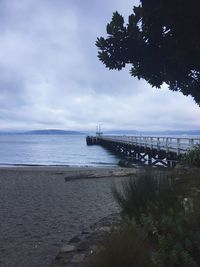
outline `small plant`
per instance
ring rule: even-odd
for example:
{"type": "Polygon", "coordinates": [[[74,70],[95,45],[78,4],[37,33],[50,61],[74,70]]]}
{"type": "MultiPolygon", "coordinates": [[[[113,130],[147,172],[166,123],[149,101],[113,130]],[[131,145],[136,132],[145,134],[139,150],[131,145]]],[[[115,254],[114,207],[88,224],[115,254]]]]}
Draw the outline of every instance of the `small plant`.
{"type": "Polygon", "coordinates": [[[198,146],[194,146],[196,147],[184,155],[181,161],[183,164],[192,165],[190,166],[200,167],[200,145],[196,145],[198,146]]]}
{"type": "Polygon", "coordinates": [[[122,189],[121,191],[115,187],[112,188],[113,194],[121,209],[123,215],[128,215],[129,219],[134,218],[138,224],[142,214],[151,214],[158,219],[162,214],[166,212],[170,209],[178,204],[178,197],[175,190],[175,183],[174,178],[169,177],[165,174],[157,176],[152,173],[145,173],[130,179],[122,184],[122,189]]]}
{"type": "Polygon", "coordinates": [[[113,228],[107,236],[99,249],[96,254],[89,256],[89,258],[86,262],[85,266],[90,267],[152,267],[151,252],[147,239],[147,237],[142,231],[138,229],[134,223],[126,222],[117,228],[113,228]]]}

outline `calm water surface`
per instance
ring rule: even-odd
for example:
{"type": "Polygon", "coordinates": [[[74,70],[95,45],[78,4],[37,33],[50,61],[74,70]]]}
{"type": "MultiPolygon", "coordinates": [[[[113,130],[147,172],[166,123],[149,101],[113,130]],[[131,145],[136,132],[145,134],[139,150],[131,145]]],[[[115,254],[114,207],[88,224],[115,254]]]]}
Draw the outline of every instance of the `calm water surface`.
{"type": "Polygon", "coordinates": [[[71,135],[73,136],[67,135],[0,135],[0,164],[3,165],[15,164],[42,165],[77,165],[82,166],[86,165],[90,166],[113,165],[117,165],[118,159],[113,155],[100,146],[87,146],[85,140],[86,136],[82,135],[71,135]]]}

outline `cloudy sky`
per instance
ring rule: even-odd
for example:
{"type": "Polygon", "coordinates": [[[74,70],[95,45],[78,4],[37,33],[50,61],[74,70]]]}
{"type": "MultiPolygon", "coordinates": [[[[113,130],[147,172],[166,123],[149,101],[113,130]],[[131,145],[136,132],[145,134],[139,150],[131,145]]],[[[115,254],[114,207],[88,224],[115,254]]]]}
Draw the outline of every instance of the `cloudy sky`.
{"type": "Polygon", "coordinates": [[[106,35],[105,29],[112,16],[113,12],[117,10],[126,17],[131,11],[133,6],[138,1],[124,0],[29,0],[0,0],[0,130],[7,130],[44,129],[53,128],[71,130],[94,130],[98,123],[102,124],[103,130],[114,129],[159,130],[170,129],[200,129],[200,109],[190,97],[185,97],[180,93],[171,92],[165,88],[159,90],[151,87],[145,82],[131,77],[128,70],[120,71],[110,71],[97,59],[97,50],[95,43],[97,37],[106,35]]]}

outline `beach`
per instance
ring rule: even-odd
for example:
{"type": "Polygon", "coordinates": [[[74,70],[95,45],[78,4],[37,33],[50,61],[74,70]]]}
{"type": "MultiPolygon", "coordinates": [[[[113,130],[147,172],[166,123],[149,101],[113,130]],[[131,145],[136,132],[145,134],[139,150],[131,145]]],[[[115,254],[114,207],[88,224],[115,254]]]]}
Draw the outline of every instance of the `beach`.
{"type": "Polygon", "coordinates": [[[0,266],[9,267],[20,267],[27,266],[34,267],[39,266],[44,267],[48,266],[52,263],[60,248],[64,245],[74,236],[78,234],[86,228],[103,218],[119,211],[117,205],[113,198],[110,187],[114,184],[118,186],[124,180],[136,173],[136,169],[132,168],[108,167],[76,167],[54,166],[13,166],[11,167],[0,167],[0,214],[1,218],[0,225],[1,232],[0,251],[0,266]]]}
{"type": "Polygon", "coordinates": [[[112,177],[124,176],[136,173],[136,169],[132,168],[125,168],[116,166],[112,167],[94,167],[86,166],[82,167],[64,166],[44,166],[46,165],[40,166],[30,166],[26,165],[28,166],[22,166],[0,167],[0,175],[2,174],[7,175],[11,174],[16,176],[19,175],[26,173],[34,177],[34,175],[63,175],[63,177],[72,177],[76,178],[80,176],[82,176],[85,178],[99,178],[111,176],[109,175],[112,174],[112,177]]]}

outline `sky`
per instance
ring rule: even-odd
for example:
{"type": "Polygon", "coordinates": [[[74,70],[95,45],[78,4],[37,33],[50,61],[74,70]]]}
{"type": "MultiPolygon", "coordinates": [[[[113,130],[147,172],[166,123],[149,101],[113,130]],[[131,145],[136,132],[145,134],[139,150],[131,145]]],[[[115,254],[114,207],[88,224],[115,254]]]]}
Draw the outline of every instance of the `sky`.
{"type": "Polygon", "coordinates": [[[112,14],[116,10],[127,18],[132,11],[133,5],[137,5],[139,1],[121,0],[35,0],[0,0],[0,130],[15,130],[56,129],[86,131],[87,130],[95,130],[97,124],[101,124],[102,130],[122,129],[143,131],[178,130],[190,130],[200,129],[200,109],[191,97],[185,97],[181,93],[169,91],[165,85],[162,89],[154,89],[144,81],[130,76],[128,67],[122,71],[110,71],[97,59],[97,49],[95,45],[97,37],[106,36],[106,24],[111,20],[112,14]]]}

